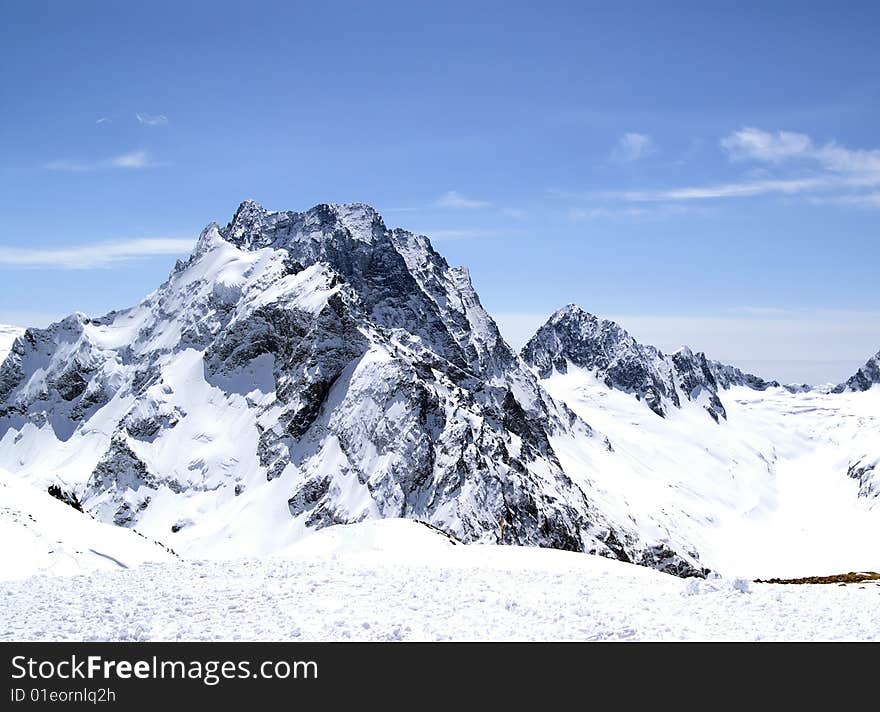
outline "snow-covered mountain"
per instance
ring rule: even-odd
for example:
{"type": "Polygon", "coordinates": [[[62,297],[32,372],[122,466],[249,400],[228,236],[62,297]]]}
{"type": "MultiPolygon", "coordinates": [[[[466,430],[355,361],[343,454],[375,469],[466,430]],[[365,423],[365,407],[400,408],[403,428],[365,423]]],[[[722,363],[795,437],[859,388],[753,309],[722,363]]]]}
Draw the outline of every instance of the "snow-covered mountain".
{"type": "Polygon", "coordinates": [[[701,553],[701,561],[715,570],[765,576],[771,571],[839,570],[880,566],[880,556],[874,544],[880,535],[878,463],[880,459],[880,388],[836,394],[817,389],[781,387],[684,349],[670,355],[637,343],[623,328],[570,305],[553,315],[523,350],[523,355],[550,394],[567,405],[610,439],[617,457],[593,476],[596,486],[618,492],[635,521],[658,520],[701,553]]]}
{"type": "Polygon", "coordinates": [[[464,542],[527,544],[595,553],[691,577],[711,570],[764,576],[812,574],[819,570],[879,568],[876,464],[880,459],[880,389],[793,392],[686,349],[668,355],[637,342],[623,328],[570,306],[555,314],[518,356],[511,350],[482,306],[465,269],[450,267],[425,237],[388,227],[366,204],[320,205],[304,212],[271,212],[247,200],[224,228],[212,223],[201,234],[189,259],[178,262],[167,281],[137,305],[96,319],[77,313],[45,329],[30,329],[16,339],[0,368],[0,466],[44,491],[53,484],[76,496],[90,514],[165,543],[183,556],[228,558],[284,551],[312,530],[331,525],[400,517],[423,520],[464,542]]]}
{"type": "Polygon", "coordinates": [[[540,378],[548,378],[554,371],[564,374],[571,365],[587,370],[609,387],[633,394],[658,415],[665,416],[670,406],[680,408],[683,400],[700,403],[714,420],[727,417],[718,392],[734,386],[745,386],[759,390],[780,386],[778,382],[769,382],[731,366],[709,360],[703,352],[693,353],[687,346],[667,356],[654,346],[640,344],[617,323],[594,316],[576,305],[570,304],[552,315],[522,350],[522,358],[535,369],[540,378]]]}
{"type": "Polygon", "coordinates": [[[880,385],[880,350],[875,355],[870,358],[856,373],[845,382],[834,388],[834,393],[841,393],[847,391],[865,391],[877,385],[880,385]]]}
{"type": "Polygon", "coordinates": [[[177,264],[167,281],[137,306],[94,319],[77,313],[46,329],[30,329],[16,341],[0,369],[0,464],[44,488],[54,481],[75,492],[94,516],[160,538],[181,553],[220,556],[267,553],[285,547],[312,528],[373,518],[421,518],[469,543],[506,541],[597,553],[685,575],[703,574],[696,549],[666,526],[666,514],[649,509],[635,517],[614,487],[599,487],[593,477],[616,458],[607,439],[549,395],[503,339],[477,297],[466,269],[450,267],[423,236],[388,227],[366,204],[319,205],[305,212],[271,212],[247,200],[224,228],[212,223],[202,232],[190,258],[177,264]]]}

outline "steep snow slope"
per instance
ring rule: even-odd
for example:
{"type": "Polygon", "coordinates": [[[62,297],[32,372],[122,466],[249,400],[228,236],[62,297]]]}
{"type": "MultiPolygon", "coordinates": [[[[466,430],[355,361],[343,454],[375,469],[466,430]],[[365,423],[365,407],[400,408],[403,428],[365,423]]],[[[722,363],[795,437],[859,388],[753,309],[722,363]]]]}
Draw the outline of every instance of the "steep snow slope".
{"type": "Polygon", "coordinates": [[[389,520],[323,529],[278,557],[232,561],[184,561],[63,579],[40,577],[21,582],[0,583],[0,639],[13,640],[623,640],[880,640],[880,587],[873,583],[841,587],[752,584],[736,579],[685,580],[640,567],[599,557],[537,548],[455,545],[417,522],[389,520]]]}
{"type": "Polygon", "coordinates": [[[132,531],[100,522],[6,472],[0,470],[0,540],[3,544],[0,556],[0,580],[23,579],[37,574],[51,576],[71,575],[100,570],[127,568],[149,561],[161,562],[176,560],[172,552],[132,531]]]}
{"type": "Polygon", "coordinates": [[[728,419],[717,425],[696,404],[686,404],[661,419],[629,394],[608,387],[591,373],[570,365],[565,374],[555,373],[541,382],[555,398],[560,398],[609,437],[617,457],[595,476],[598,487],[616,488],[634,515],[660,508],[667,516],[667,525],[701,551],[703,563],[728,575],[769,576],[800,576],[822,571],[880,569],[880,509],[877,496],[880,491],[873,469],[880,454],[880,390],[840,395],[812,392],[794,394],[777,387],[762,392],[739,386],[724,392],[728,419]]]}
{"type": "Polygon", "coordinates": [[[0,325],[0,363],[4,359],[9,352],[13,343],[16,338],[24,333],[24,329],[18,327],[6,325],[0,325]]]}
{"type": "Polygon", "coordinates": [[[213,223],[203,231],[189,260],[178,263],[168,280],[136,307],[93,319],[77,313],[46,329],[26,331],[0,368],[0,464],[42,487],[57,481],[76,492],[95,516],[164,540],[181,553],[224,557],[277,551],[315,527],[386,517],[423,518],[468,542],[496,542],[500,537],[500,519],[505,520],[505,541],[599,553],[685,574],[704,573],[691,544],[668,529],[662,512],[645,511],[636,521],[614,488],[596,488],[593,478],[611,457],[605,439],[563,405],[553,401],[503,339],[475,293],[466,270],[450,267],[423,236],[387,228],[376,211],[365,205],[319,205],[305,212],[270,212],[247,200],[224,229],[213,223]]]}

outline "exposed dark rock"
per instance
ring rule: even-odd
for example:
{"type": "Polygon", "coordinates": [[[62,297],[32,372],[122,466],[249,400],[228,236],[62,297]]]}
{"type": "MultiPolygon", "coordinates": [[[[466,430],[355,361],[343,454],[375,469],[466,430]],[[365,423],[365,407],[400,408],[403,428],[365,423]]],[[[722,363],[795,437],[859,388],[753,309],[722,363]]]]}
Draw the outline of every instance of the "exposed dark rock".
{"type": "Polygon", "coordinates": [[[835,387],[833,392],[838,393],[846,391],[865,391],[880,383],[880,351],[871,358],[849,379],[845,382],[835,387]]]}
{"type": "Polygon", "coordinates": [[[72,507],[78,511],[83,512],[82,505],[75,493],[66,491],[56,484],[51,484],[47,490],[48,494],[57,499],[72,507]]]}
{"type": "Polygon", "coordinates": [[[554,314],[537,332],[522,350],[522,358],[535,369],[540,378],[548,378],[553,372],[566,373],[570,365],[590,371],[608,387],[632,394],[658,415],[665,416],[670,406],[680,407],[683,400],[704,401],[704,408],[716,422],[727,416],[718,391],[734,386],[744,386],[758,390],[780,386],[776,381],[768,381],[731,366],[710,360],[702,353],[694,353],[685,347],[667,356],[653,346],[640,344],[615,322],[598,318],[574,305],[569,305],[554,314]]]}

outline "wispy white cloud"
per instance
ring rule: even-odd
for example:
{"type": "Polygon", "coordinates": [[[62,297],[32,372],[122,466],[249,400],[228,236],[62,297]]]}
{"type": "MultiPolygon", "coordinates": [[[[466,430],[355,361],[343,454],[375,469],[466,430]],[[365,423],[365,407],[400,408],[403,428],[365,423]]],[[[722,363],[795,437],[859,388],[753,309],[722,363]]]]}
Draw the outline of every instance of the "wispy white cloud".
{"type": "Polygon", "coordinates": [[[115,264],[141,258],[160,255],[180,255],[189,253],[194,245],[193,239],[173,238],[134,238],[112,241],[57,248],[24,248],[0,246],[0,267],[9,268],[41,268],[74,269],[106,268],[115,264]]]}
{"type": "Polygon", "coordinates": [[[646,134],[634,132],[629,132],[621,136],[611,153],[610,157],[612,161],[622,163],[628,163],[637,161],[656,152],[656,147],[651,137],[646,134]]]}
{"type": "Polygon", "coordinates": [[[108,123],[112,123],[111,119],[107,117],[99,117],[101,118],[97,119],[95,123],[98,124],[108,123]]]}
{"type": "Polygon", "coordinates": [[[162,114],[154,115],[137,113],[136,118],[141,125],[150,126],[160,126],[167,125],[169,121],[166,115],[162,114]]]}
{"type": "Polygon", "coordinates": [[[802,156],[811,149],[812,141],[807,135],[788,131],[779,131],[772,133],[752,127],[745,127],[722,138],[720,142],[722,147],[734,161],[755,160],[776,163],[802,156]]]}
{"type": "Polygon", "coordinates": [[[720,144],[732,162],[737,164],[749,162],[758,165],[740,180],[669,188],[603,192],[593,194],[593,199],[613,199],[637,203],[710,200],[776,195],[794,196],[803,194],[824,195],[814,201],[866,207],[880,207],[875,193],[863,193],[880,185],[880,150],[851,149],[833,142],[818,144],[805,134],[786,131],[769,132],[753,127],[745,127],[722,138],[720,144]]]}
{"type": "Polygon", "coordinates": [[[683,201],[758,196],[768,194],[794,194],[831,187],[834,183],[825,178],[801,178],[797,179],[771,179],[749,180],[739,182],[654,190],[616,191],[609,191],[595,194],[595,197],[617,199],[634,202],[683,201]]]}
{"type": "Polygon", "coordinates": [[[138,150],[96,161],[83,161],[62,159],[45,164],[46,169],[54,171],[71,172],[85,172],[111,168],[138,169],[146,168],[156,165],[146,151],[138,150]]]}
{"type": "Polygon", "coordinates": [[[627,206],[622,208],[618,208],[599,206],[596,207],[574,208],[568,211],[568,218],[574,221],[587,221],[618,218],[623,217],[638,217],[643,216],[648,212],[645,208],[632,206],[627,206]]]}
{"type": "Polygon", "coordinates": [[[696,206],[673,202],[662,202],[658,201],[650,203],[646,201],[640,204],[616,203],[612,204],[590,205],[583,207],[572,207],[566,214],[569,220],[576,222],[608,220],[629,220],[633,219],[652,220],[659,220],[686,213],[693,213],[699,210],[696,206]]]}
{"type": "Polygon", "coordinates": [[[152,163],[148,154],[144,151],[136,151],[112,157],[107,163],[110,167],[129,168],[136,168],[134,169],[149,167],[152,163]]]}
{"type": "Polygon", "coordinates": [[[500,234],[500,231],[491,229],[478,229],[464,228],[462,229],[440,229],[419,231],[420,234],[424,234],[432,240],[440,241],[479,238],[496,236],[500,234]]]}
{"type": "Polygon", "coordinates": [[[733,161],[752,161],[776,164],[798,160],[810,161],[816,168],[854,178],[861,177],[866,180],[876,180],[880,174],[880,150],[851,149],[833,142],[818,144],[806,134],[785,131],[769,132],[753,127],[745,127],[723,138],[720,143],[733,161]]]}
{"type": "Polygon", "coordinates": [[[437,207],[455,209],[478,209],[490,207],[491,203],[487,201],[468,198],[454,190],[450,190],[435,201],[434,206],[437,207]]]}

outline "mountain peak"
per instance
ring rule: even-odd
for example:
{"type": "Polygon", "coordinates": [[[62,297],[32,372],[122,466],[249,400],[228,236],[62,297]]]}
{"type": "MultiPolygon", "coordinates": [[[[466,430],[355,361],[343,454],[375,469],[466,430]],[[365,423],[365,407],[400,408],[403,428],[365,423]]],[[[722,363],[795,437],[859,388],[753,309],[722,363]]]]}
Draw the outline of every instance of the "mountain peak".
{"type": "Polygon", "coordinates": [[[239,205],[232,219],[220,232],[222,237],[241,249],[252,250],[268,247],[286,247],[288,242],[308,233],[310,239],[322,241],[326,238],[333,238],[338,229],[346,231],[356,240],[363,243],[372,243],[387,231],[384,221],[376,209],[365,203],[320,203],[302,212],[290,211],[269,211],[254,199],[246,199],[239,205]]]}
{"type": "Polygon", "coordinates": [[[547,378],[555,372],[567,373],[569,364],[592,372],[609,387],[632,393],[642,399],[659,415],[665,415],[664,400],[671,399],[678,405],[675,389],[670,383],[669,369],[658,350],[653,347],[641,345],[616,322],[596,317],[575,304],[569,304],[556,312],[538,331],[522,350],[523,359],[535,369],[541,378],[547,378]]]}
{"type": "Polygon", "coordinates": [[[850,378],[845,382],[839,385],[833,390],[838,393],[846,391],[867,391],[875,385],[880,384],[880,350],[875,355],[868,359],[864,365],[850,378]]]}
{"type": "Polygon", "coordinates": [[[569,303],[555,312],[551,317],[551,321],[556,322],[570,318],[586,318],[596,320],[596,316],[586,311],[578,305],[574,303],[569,303]]]}
{"type": "Polygon", "coordinates": [[[232,219],[228,225],[228,227],[252,225],[258,220],[267,214],[268,211],[259,203],[252,199],[248,198],[241,202],[235,212],[232,219]]]}
{"type": "Polygon", "coordinates": [[[658,415],[665,416],[669,403],[679,408],[683,399],[705,402],[705,408],[715,420],[727,415],[716,391],[735,385],[741,385],[760,390],[777,385],[729,366],[709,360],[703,352],[694,352],[686,345],[667,357],[654,346],[641,344],[616,322],[596,317],[575,304],[569,304],[556,312],[526,345],[522,351],[523,359],[536,370],[540,378],[545,379],[555,373],[567,373],[569,364],[589,371],[609,387],[633,394],[644,401],[658,415]]]}

